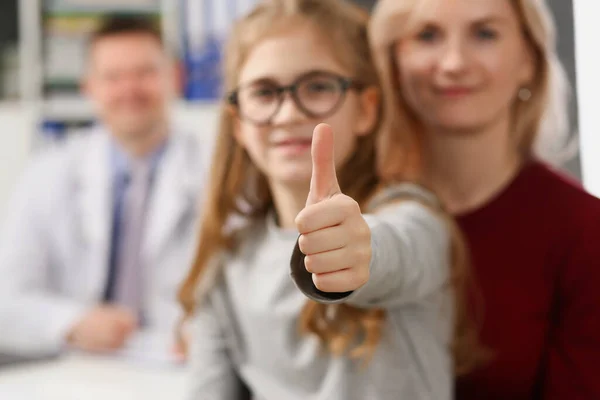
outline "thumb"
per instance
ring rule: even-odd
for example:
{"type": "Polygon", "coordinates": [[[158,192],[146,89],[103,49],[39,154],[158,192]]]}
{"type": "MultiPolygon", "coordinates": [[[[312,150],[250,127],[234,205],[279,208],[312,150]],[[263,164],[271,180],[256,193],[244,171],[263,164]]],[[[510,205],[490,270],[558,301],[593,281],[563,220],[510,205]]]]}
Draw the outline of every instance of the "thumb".
{"type": "Polygon", "coordinates": [[[336,174],[334,151],[334,134],[332,128],[326,124],[320,124],[315,127],[313,134],[311,151],[312,157],[312,174],[310,186],[310,190],[306,205],[314,204],[331,197],[336,194],[341,193],[336,174]]]}

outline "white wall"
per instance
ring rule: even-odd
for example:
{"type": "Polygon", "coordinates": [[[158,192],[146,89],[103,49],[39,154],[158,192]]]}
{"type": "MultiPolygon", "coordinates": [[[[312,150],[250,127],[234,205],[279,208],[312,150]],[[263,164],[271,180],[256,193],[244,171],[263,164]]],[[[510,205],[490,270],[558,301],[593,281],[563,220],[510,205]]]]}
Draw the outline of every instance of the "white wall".
{"type": "Polygon", "coordinates": [[[207,143],[212,145],[218,126],[218,113],[219,109],[218,105],[210,103],[182,103],[176,105],[173,109],[173,118],[176,124],[197,134],[207,143]]]}
{"type": "Polygon", "coordinates": [[[600,56],[598,50],[598,38],[600,38],[600,1],[594,0],[574,0],[573,4],[574,12],[575,42],[576,69],[578,92],[578,104],[580,147],[583,182],[587,190],[596,196],[600,196],[600,56]]]}

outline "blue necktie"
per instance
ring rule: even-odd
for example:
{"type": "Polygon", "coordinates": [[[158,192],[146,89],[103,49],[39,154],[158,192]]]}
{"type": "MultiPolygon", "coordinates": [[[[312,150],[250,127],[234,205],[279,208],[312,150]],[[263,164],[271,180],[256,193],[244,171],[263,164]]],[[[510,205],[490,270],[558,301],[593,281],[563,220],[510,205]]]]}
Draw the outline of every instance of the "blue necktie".
{"type": "Polygon", "coordinates": [[[114,258],[114,277],[110,291],[110,300],[114,303],[130,310],[141,318],[143,313],[143,299],[146,274],[143,268],[144,262],[142,255],[142,244],[145,228],[145,219],[150,180],[150,167],[148,162],[132,163],[128,182],[120,204],[120,217],[114,222],[119,225],[115,227],[118,231],[117,251],[114,258]]]}

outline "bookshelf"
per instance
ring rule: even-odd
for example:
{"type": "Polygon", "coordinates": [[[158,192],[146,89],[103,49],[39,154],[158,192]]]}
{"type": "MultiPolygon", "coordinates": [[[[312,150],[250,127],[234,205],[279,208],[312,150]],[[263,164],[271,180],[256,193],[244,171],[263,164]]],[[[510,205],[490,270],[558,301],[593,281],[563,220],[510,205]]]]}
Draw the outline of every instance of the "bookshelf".
{"type": "MultiPolygon", "coordinates": [[[[233,20],[249,10],[258,0],[17,0],[19,4],[19,28],[21,34],[19,60],[22,73],[19,81],[21,100],[37,114],[37,125],[31,129],[37,135],[46,128],[51,136],[60,131],[68,132],[71,127],[78,128],[94,122],[94,111],[92,105],[80,92],[80,83],[84,68],[87,38],[106,14],[142,15],[155,19],[162,31],[168,52],[176,57],[184,74],[184,84],[178,100],[174,105],[176,116],[190,111],[205,116],[199,109],[212,109],[220,93],[219,77],[220,69],[220,46],[233,20]]],[[[198,126],[203,126],[204,121],[198,121],[198,126]]],[[[33,143],[39,142],[35,136],[33,143]]],[[[184,118],[188,121],[194,118],[184,118]]]]}

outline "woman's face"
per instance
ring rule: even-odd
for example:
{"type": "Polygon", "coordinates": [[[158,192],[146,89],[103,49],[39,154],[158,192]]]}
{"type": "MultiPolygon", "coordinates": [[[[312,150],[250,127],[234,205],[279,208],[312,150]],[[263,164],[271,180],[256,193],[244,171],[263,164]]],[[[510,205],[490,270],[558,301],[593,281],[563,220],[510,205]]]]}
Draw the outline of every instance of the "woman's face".
{"type": "Polygon", "coordinates": [[[409,106],[430,130],[460,133],[478,131],[510,117],[510,111],[520,89],[527,87],[534,74],[533,55],[527,43],[516,11],[509,0],[432,0],[415,10],[410,21],[408,32],[396,43],[395,52],[402,96],[409,106]]]}

